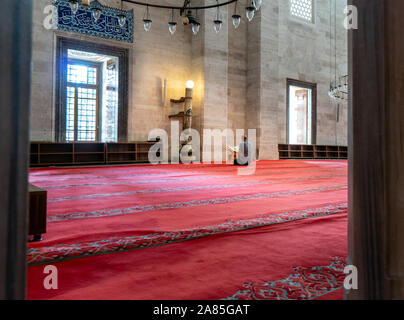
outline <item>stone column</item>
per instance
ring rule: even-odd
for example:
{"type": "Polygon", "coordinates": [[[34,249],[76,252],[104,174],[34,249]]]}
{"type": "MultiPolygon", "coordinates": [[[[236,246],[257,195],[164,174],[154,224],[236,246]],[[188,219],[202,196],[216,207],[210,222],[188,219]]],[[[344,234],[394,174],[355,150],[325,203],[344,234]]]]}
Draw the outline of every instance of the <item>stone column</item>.
{"type": "Polygon", "coordinates": [[[279,80],[279,57],[278,53],[279,31],[279,5],[278,1],[266,1],[258,12],[255,13],[255,17],[248,25],[248,60],[247,91],[246,125],[248,129],[257,129],[257,147],[259,150],[259,159],[264,160],[275,160],[279,159],[278,148],[278,122],[279,80]]]}
{"type": "MultiPolygon", "coordinates": [[[[213,28],[213,21],[216,16],[216,9],[205,10],[202,12],[198,12],[198,18],[201,24],[200,31],[192,40],[192,72],[195,83],[194,96],[194,115],[193,120],[195,129],[199,130],[202,137],[203,129],[216,129],[223,130],[228,127],[227,119],[228,105],[227,95],[228,87],[228,19],[227,6],[220,7],[221,16],[223,23],[220,33],[216,33],[213,28]]],[[[223,160],[225,160],[226,152],[224,145],[223,150],[223,160]]],[[[212,148],[211,143],[207,143],[207,148],[212,148]]],[[[203,137],[200,138],[203,146],[203,137]]]]}
{"type": "Polygon", "coordinates": [[[32,0],[3,0],[1,4],[2,8],[0,15],[2,26],[0,30],[0,67],[2,71],[0,75],[0,86],[1,106],[0,129],[1,133],[0,146],[0,234],[0,299],[25,299],[26,259],[27,223],[27,196],[29,136],[30,93],[31,57],[32,0]]]}
{"type": "Polygon", "coordinates": [[[358,30],[349,31],[349,69],[351,97],[349,103],[349,224],[348,228],[349,256],[348,262],[358,267],[359,289],[346,292],[346,299],[404,299],[404,130],[404,76],[404,65],[402,61],[404,54],[404,44],[402,40],[404,5],[403,0],[350,0],[350,4],[357,6],[359,19],[358,30]]]}
{"type": "Polygon", "coordinates": [[[268,1],[262,7],[260,11],[261,17],[261,62],[261,70],[260,121],[260,159],[279,160],[278,143],[278,121],[277,117],[278,113],[279,95],[280,88],[279,83],[279,64],[280,60],[278,52],[279,46],[279,2],[284,0],[268,1]]]}

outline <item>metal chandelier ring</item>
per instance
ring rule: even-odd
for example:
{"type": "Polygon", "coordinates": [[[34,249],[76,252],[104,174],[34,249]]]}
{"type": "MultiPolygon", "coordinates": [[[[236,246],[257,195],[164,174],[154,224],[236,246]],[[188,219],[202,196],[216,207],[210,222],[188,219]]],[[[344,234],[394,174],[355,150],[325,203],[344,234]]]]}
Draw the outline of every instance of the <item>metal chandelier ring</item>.
{"type": "Polygon", "coordinates": [[[125,2],[137,5],[146,6],[151,7],[168,9],[181,10],[200,10],[214,8],[225,6],[238,1],[239,0],[228,0],[227,2],[219,3],[211,5],[199,7],[188,7],[184,8],[183,6],[174,6],[162,5],[146,3],[132,0],[122,0],[122,2],[125,2]]]}

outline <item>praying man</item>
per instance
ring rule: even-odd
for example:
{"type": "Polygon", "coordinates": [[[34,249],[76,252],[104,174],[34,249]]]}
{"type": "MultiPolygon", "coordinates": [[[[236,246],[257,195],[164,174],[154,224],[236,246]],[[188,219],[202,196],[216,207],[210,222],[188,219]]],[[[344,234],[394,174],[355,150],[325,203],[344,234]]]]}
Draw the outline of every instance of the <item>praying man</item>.
{"type": "Polygon", "coordinates": [[[251,143],[247,141],[249,140],[244,135],[243,140],[244,141],[240,144],[239,149],[237,156],[237,157],[234,162],[234,165],[244,166],[248,166],[253,160],[253,152],[251,143]]]}

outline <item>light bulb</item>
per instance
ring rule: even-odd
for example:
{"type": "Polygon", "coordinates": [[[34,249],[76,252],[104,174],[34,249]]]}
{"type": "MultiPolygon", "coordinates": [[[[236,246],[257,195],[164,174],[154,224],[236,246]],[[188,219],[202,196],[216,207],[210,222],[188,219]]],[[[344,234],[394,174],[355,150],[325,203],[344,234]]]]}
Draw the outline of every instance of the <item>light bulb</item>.
{"type": "Polygon", "coordinates": [[[143,20],[144,24],[144,29],[146,32],[150,31],[152,24],[152,20],[148,19],[145,19],[143,20]]]}
{"type": "Polygon", "coordinates": [[[191,89],[195,88],[194,87],[194,82],[192,80],[188,80],[186,83],[186,88],[191,89]]]}
{"type": "Polygon", "coordinates": [[[176,30],[177,24],[176,22],[170,22],[168,23],[169,25],[169,31],[171,34],[172,35],[174,34],[176,30]]]}
{"type": "Polygon", "coordinates": [[[241,21],[241,16],[237,14],[234,14],[232,17],[232,22],[236,30],[239,26],[241,21]]]}
{"type": "Polygon", "coordinates": [[[222,21],[220,20],[214,20],[214,29],[217,34],[220,30],[222,26],[222,21]]]}
{"type": "Polygon", "coordinates": [[[189,23],[190,22],[188,17],[186,16],[185,15],[182,19],[183,26],[184,25],[188,25],[189,23]]]}

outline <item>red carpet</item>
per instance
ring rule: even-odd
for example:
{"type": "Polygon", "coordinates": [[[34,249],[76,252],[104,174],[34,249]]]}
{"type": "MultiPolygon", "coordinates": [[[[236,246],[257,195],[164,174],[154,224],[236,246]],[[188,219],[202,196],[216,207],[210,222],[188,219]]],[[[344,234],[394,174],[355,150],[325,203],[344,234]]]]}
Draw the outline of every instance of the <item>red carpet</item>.
{"type": "Polygon", "coordinates": [[[175,165],[32,169],[29,182],[48,190],[48,232],[40,243],[29,244],[28,259],[28,298],[33,299],[317,299],[342,299],[343,264],[346,256],[346,239],[347,165],[345,161],[262,161],[257,164],[256,174],[251,176],[237,176],[237,167],[221,165],[175,165]],[[57,266],[59,273],[59,290],[45,290],[43,286],[43,267],[49,263],[57,266]]]}

